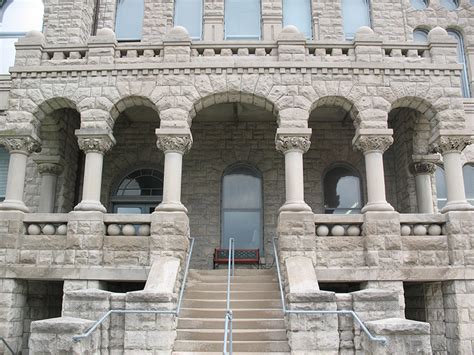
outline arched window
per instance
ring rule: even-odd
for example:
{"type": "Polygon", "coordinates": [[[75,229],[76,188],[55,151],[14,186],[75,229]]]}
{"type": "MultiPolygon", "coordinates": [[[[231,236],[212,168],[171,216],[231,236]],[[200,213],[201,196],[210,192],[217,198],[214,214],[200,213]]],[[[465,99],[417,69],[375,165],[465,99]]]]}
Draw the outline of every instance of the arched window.
{"type": "Polygon", "coordinates": [[[428,39],[428,31],[425,31],[427,30],[416,28],[413,32],[413,40],[416,42],[423,43],[427,43],[428,39]]]}
{"type": "Polygon", "coordinates": [[[437,199],[437,204],[438,210],[440,210],[446,205],[447,201],[447,192],[446,187],[445,174],[444,169],[438,166],[436,169],[435,174],[436,189],[437,199]]]}
{"type": "Polygon", "coordinates": [[[312,37],[312,17],[311,4],[310,0],[283,0],[283,26],[291,25],[295,26],[304,34],[306,38],[311,39],[312,37]]]}
{"type": "Polygon", "coordinates": [[[8,151],[4,148],[0,146],[0,201],[3,201],[5,198],[6,187],[8,174],[9,160],[9,155],[8,151]]]}
{"type": "Polygon", "coordinates": [[[457,9],[459,6],[459,1],[457,0],[440,0],[441,5],[447,9],[451,11],[457,9]]]}
{"type": "Polygon", "coordinates": [[[227,169],[223,175],[222,188],[221,242],[222,248],[227,248],[229,238],[235,238],[235,247],[241,249],[262,249],[263,223],[262,178],[260,173],[255,169],[247,165],[242,164],[238,164],[227,169]]]}
{"type": "Polygon", "coordinates": [[[9,67],[14,66],[15,50],[14,44],[17,40],[25,35],[28,31],[33,30],[42,31],[44,7],[42,0],[9,0],[1,2],[0,10],[0,74],[8,73],[9,67]]]}
{"type": "Polygon", "coordinates": [[[202,0],[175,0],[174,23],[175,26],[181,26],[186,28],[188,32],[190,37],[197,40],[201,39],[202,33],[202,10],[203,4],[202,0]]]}
{"type": "Polygon", "coordinates": [[[342,166],[336,166],[330,170],[325,174],[323,182],[325,207],[325,214],[349,214],[360,213],[363,204],[361,194],[361,183],[358,174],[349,168],[342,166]]]}
{"type": "Polygon", "coordinates": [[[242,39],[252,39],[256,40],[260,39],[261,33],[261,17],[260,0],[225,0],[225,38],[230,40],[235,39],[237,40],[242,39]]]}
{"type": "Polygon", "coordinates": [[[144,0],[117,0],[117,4],[115,28],[116,38],[120,41],[137,41],[141,40],[144,14],[144,0]]]}
{"type": "Polygon", "coordinates": [[[120,182],[115,189],[111,199],[112,205],[112,210],[114,213],[135,214],[145,214],[152,213],[157,205],[161,202],[163,191],[163,174],[157,170],[144,168],[136,170],[130,173],[124,178],[120,182]]]}
{"type": "Polygon", "coordinates": [[[447,31],[450,36],[454,38],[457,42],[457,49],[458,61],[463,67],[461,75],[462,92],[464,97],[470,97],[469,79],[467,69],[467,62],[464,47],[464,42],[462,37],[460,33],[455,30],[449,29],[447,31]]]}
{"type": "Polygon", "coordinates": [[[428,6],[428,0],[410,0],[411,4],[415,9],[420,10],[426,9],[428,6]]]}
{"type": "Polygon", "coordinates": [[[350,40],[354,39],[355,34],[360,27],[365,26],[371,27],[370,12],[370,7],[369,0],[342,0],[342,8],[343,24],[345,36],[346,40],[350,40]]]}
{"type": "Polygon", "coordinates": [[[474,164],[467,164],[463,166],[463,173],[465,189],[466,197],[468,201],[471,205],[474,205],[474,164]]]}

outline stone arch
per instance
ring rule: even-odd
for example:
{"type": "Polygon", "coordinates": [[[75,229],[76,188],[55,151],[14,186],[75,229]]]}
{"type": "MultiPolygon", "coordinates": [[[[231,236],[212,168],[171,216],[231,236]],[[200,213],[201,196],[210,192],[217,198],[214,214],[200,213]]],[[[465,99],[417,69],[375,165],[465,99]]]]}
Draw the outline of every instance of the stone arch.
{"type": "Polygon", "coordinates": [[[347,111],[347,116],[351,119],[353,123],[355,128],[357,128],[361,118],[360,111],[356,102],[349,99],[345,97],[336,95],[329,95],[327,96],[319,97],[311,106],[309,113],[310,115],[315,110],[320,107],[328,107],[330,106],[335,107],[339,107],[347,111]]]}
{"type": "Polygon", "coordinates": [[[75,102],[68,98],[64,97],[55,97],[53,98],[47,99],[38,104],[32,113],[32,121],[31,123],[33,127],[35,132],[39,132],[40,127],[45,117],[53,113],[54,111],[62,109],[71,109],[77,111],[79,114],[79,110],[75,102]]]}
{"type": "Polygon", "coordinates": [[[112,105],[110,109],[111,128],[112,128],[120,114],[126,110],[133,107],[139,106],[143,106],[147,107],[151,109],[157,113],[157,115],[161,115],[156,104],[149,98],[144,96],[134,95],[123,97],[114,103],[112,105]]]}
{"type": "Polygon", "coordinates": [[[438,113],[438,111],[433,104],[432,104],[427,100],[421,97],[415,96],[404,96],[399,98],[392,102],[390,109],[390,111],[399,108],[409,108],[419,112],[425,116],[429,122],[433,121],[438,113]]]}

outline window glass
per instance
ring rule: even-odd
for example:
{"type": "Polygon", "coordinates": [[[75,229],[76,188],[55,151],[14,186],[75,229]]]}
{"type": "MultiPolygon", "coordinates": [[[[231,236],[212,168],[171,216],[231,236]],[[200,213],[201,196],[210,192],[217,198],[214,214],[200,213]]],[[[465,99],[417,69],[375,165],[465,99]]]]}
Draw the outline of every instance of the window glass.
{"type": "Polygon", "coordinates": [[[260,39],[260,35],[261,31],[260,26],[260,0],[225,0],[225,39],[260,39]]]}
{"type": "Polygon", "coordinates": [[[463,39],[460,33],[451,29],[446,30],[450,36],[454,38],[457,42],[457,47],[458,63],[462,64],[463,67],[461,75],[461,81],[463,96],[466,97],[470,97],[471,95],[469,85],[469,79],[468,75],[466,58],[464,50],[464,44],[463,39]]]}
{"type": "Polygon", "coordinates": [[[8,151],[4,148],[0,146],[0,201],[3,201],[5,197],[6,187],[8,174],[9,160],[9,155],[8,151]]]}
{"type": "Polygon", "coordinates": [[[435,173],[436,190],[437,194],[437,204],[438,210],[440,210],[446,205],[447,201],[447,195],[446,186],[445,175],[444,171],[441,167],[437,167],[435,173]]]}
{"type": "Polygon", "coordinates": [[[342,0],[342,8],[343,24],[345,36],[346,40],[351,40],[354,38],[355,34],[360,27],[365,26],[371,26],[370,19],[370,8],[368,0],[342,0]]]}
{"type": "Polygon", "coordinates": [[[413,39],[415,42],[426,43],[427,43],[428,39],[428,33],[426,30],[420,29],[415,29],[413,32],[413,39]]]}
{"type": "Polygon", "coordinates": [[[459,1],[457,0],[440,0],[441,5],[447,9],[449,10],[453,10],[457,9],[459,5],[459,1]]]}
{"type": "Polygon", "coordinates": [[[465,164],[463,168],[463,173],[465,189],[466,197],[468,201],[471,205],[474,205],[474,164],[465,164]]]}
{"type": "Polygon", "coordinates": [[[424,9],[428,7],[428,0],[410,0],[411,4],[415,9],[420,10],[424,9]]]}
{"type": "Polygon", "coordinates": [[[115,29],[117,39],[123,41],[135,41],[140,40],[142,36],[142,32],[144,12],[144,0],[117,0],[117,5],[115,29]]]}
{"type": "Polygon", "coordinates": [[[330,214],[347,214],[360,213],[362,206],[362,201],[360,187],[360,178],[354,172],[347,168],[343,167],[335,167],[328,172],[325,176],[324,181],[325,213],[330,214]]]}
{"type": "Polygon", "coordinates": [[[299,31],[303,33],[306,38],[312,38],[312,22],[311,5],[310,0],[283,0],[283,25],[285,26],[292,25],[297,27],[299,31]]]}
{"type": "Polygon", "coordinates": [[[192,39],[201,39],[202,25],[202,0],[175,0],[174,26],[181,26],[186,28],[189,34],[192,39]]]}
{"type": "Polygon", "coordinates": [[[14,44],[17,40],[25,35],[28,31],[33,30],[42,31],[42,27],[44,8],[42,0],[6,0],[0,8],[0,74],[8,73],[9,67],[14,65],[15,49],[14,44]]]}
{"type": "Polygon", "coordinates": [[[262,220],[263,216],[262,211],[262,182],[261,175],[255,170],[248,166],[243,165],[227,170],[223,178],[222,189],[222,236],[221,240],[223,248],[228,248],[229,238],[235,238],[235,247],[241,249],[262,249],[262,233],[263,227],[262,220]]]}

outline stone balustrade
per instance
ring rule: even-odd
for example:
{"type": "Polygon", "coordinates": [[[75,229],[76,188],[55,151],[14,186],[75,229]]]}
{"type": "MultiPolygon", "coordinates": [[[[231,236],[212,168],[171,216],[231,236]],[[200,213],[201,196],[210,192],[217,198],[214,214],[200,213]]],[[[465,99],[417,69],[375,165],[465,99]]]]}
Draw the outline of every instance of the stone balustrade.
{"type": "Polygon", "coordinates": [[[43,213],[39,214],[29,214],[25,215],[24,222],[24,235],[60,235],[65,236],[67,233],[67,228],[68,214],[50,214],[43,213]]]}
{"type": "Polygon", "coordinates": [[[151,215],[134,215],[112,214],[104,215],[104,222],[106,226],[106,235],[111,236],[150,236],[150,231],[151,215]]]}
{"type": "Polygon", "coordinates": [[[428,214],[400,214],[400,221],[401,225],[400,230],[401,236],[440,236],[445,234],[444,229],[444,225],[446,221],[445,215],[439,214],[432,215],[428,214]]]}
{"type": "Polygon", "coordinates": [[[360,236],[362,231],[363,215],[359,214],[355,214],[351,215],[315,215],[316,235],[318,237],[325,237],[329,236],[334,237],[340,237],[344,236],[355,237],[360,236]]]}

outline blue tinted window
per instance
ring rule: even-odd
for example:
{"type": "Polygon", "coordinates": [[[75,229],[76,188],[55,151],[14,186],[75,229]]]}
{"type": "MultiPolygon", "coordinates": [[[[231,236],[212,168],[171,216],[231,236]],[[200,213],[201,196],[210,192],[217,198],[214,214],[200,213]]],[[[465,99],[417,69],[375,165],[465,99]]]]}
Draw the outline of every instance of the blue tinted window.
{"type": "Polygon", "coordinates": [[[8,174],[9,160],[9,154],[7,150],[2,147],[0,147],[0,201],[3,201],[5,197],[6,187],[8,174]]]}
{"type": "Polygon", "coordinates": [[[424,30],[420,29],[415,29],[413,32],[413,39],[415,42],[426,43],[427,43],[428,39],[428,32],[424,30]]]}
{"type": "Polygon", "coordinates": [[[427,8],[428,4],[428,0],[410,0],[411,4],[415,9],[420,10],[427,8]]]}
{"type": "Polygon", "coordinates": [[[438,210],[440,210],[446,205],[447,201],[447,194],[445,176],[444,170],[441,167],[437,167],[435,173],[436,188],[437,200],[437,204],[438,210]]]}
{"type": "Polygon", "coordinates": [[[312,22],[311,5],[310,0],[283,0],[283,26],[293,25],[297,27],[299,31],[303,33],[306,38],[312,38],[312,22]]]}
{"type": "Polygon", "coordinates": [[[470,97],[469,79],[469,75],[468,75],[466,58],[464,50],[464,43],[461,35],[457,31],[448,29],[447,31],[450,36],[457,40],[457,47],[458,63],[462,64],[463,67],[461,75],[462,92],[464,97],[470,97]]]}
{"type": "Polygon", "coordinates": [[[465,164],[463,168],[463,173],[465,189],[466,197],[468,201],[471,205],[474,205],[474,164],[465,164]]]}
{"type": "Polygon", "coordinates": [[[140,40],[142,36],[142,32],[144,12],[144,0],[117,0],[117,7],[115,29],[117,39],[123,41],[133,41],[140,40]]]}
{"type": "Polygon", "coordinates": [[[225,0],[225,39],[260,39],[260,35],[261,31],[260,27],[260,0],[225,0]]]}
{"type": "Polygon", "coordinates": [[[355,34],[360,27],[365,26],[371,27],[370,18],[370,6],[368,0],[342,0],[342,6],[343,24],[345,36],[346,39],[351,40],[354,38],[355,34]]]}
{"type": "Polygon", "coordinates": [[[186,28],[189,34],[192,39],[201,39],[202,27],[202,0],[175,0],[174,26],[181,26],[186,28]]]}
{"type": "Polygon", "coordinates": [[[441,5],[447,9],[449,10],[453,10],[457,9],[459,5],[459,1],[457,0],[440,0],[441,5]]]}
{"type": "Polygon", "coordinates": [[[335,167],[326,174],[324,178],[324,189],[325,211],[326,214],[347,214],[360,213],[362,206],[362,202],[360,184],[360,179],[356,173],[345,167],[335,167]]]}

